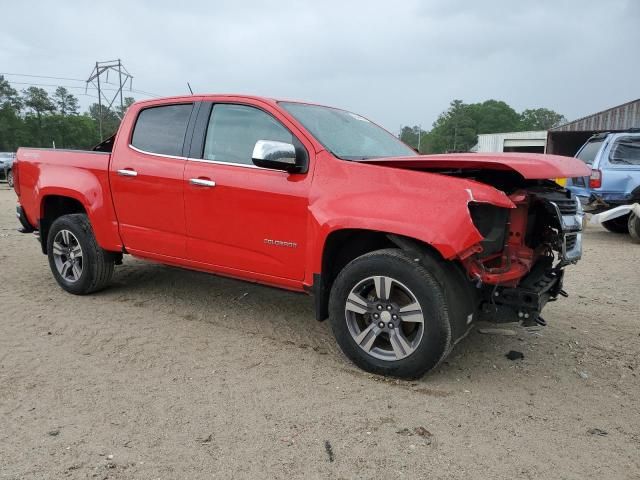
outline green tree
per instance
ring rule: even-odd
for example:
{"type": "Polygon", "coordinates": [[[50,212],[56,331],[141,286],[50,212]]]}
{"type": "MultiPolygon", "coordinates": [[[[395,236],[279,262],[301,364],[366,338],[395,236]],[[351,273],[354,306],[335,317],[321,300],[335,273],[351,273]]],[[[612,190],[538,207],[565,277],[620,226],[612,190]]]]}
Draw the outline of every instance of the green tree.
{"type": "Polygon", "coordinates": [[[520,129],[520,117],[516,111],[505,102],[491,99],[480,103],[470,104],[468,108],[469,113],[475,122],[476,134],[507,132],[516,131],[520,129]]]}
{"type": "Polygon", "coordinates": [[[68,115],[54,114],[43,117],[43,128],[48,142],[55,142],[56,147],[60,148],[79,149],[88,149],[99,143],[99,137],[95,121],[87,115],[68,115]]]}
{"type": "Polygon", "coordinates": [[[116,108],[117,115],[121,118],[123,118],[128,108],[134,103],[135,103],[135,98],[131,97],[124,97],[123,101],[123,105],[122,109],[119,104],[116,108]]]}
{"type": "Polygon", "coordinates": [[[23,122],[20,116],[20,111],[22,107],[22,101],[18,93],[2,75],[0,75],[0,151],[12,151],[16,150],[23,136],[23,122]]]}
{"type": "Polygon", "coordinates": [[[567,122],[566,118],[561,114],[549,109],[543,108],[539,108],[535,109],[525,109],[520,115],[521,130],[547,130],[567,122]]]}
{"type": "Polygon", "coordinates": [[[422,143],[423,136],[427,135],[427,132],[423,130],[418,126],[408,127],[410,126],[405,126],[401,128],[400,140],[415,149],[419,150],[419,142],[422,143]]]}
{"type": "Polygon", "coordinates": [[[5,79],[3,75],[0,75],[0,108],[4,108],[11,109],[19,113],[22,107],[22,100],[19,95],[17,91],[11,87],[10,83],[5,79]]]}
{"type": "Polygon", "coordinates": [[[64,87],[57,87],[53,96],[53,99],[55,103],[56,109],[62,116],[69,115],[77,115],[79,111],[78,101],[76,97],[72,94],[64,87]]]}
{"type": "Polygon", "coordinates": [[[31,139],[34,143],[34,146],[49,146],[49,141],[44,134],[42,117],[55,111],[55,106],[45,89],[32,86],[23,91],[23,101],[25,106],[30,109],[30,113],[28,113],[25,119],[27,130],[31,135],[31,139]],[[35,122],[32,120],[35,113],[35,122]]]}
{"type": "Polygon", "coordinates": [[[111,135],[117,131],[120,123],[120,119],[114,110],[109,109],[104,105],[101,106],[97,103],[93,103],[89,108],[89,115],[96,123],[99,127],[101,121],[102,129],[102,139],[108,138],[111,135]]]}
{"type": "Polygon", "coordinates": [[[468,151],[476,142],[477,132],[476,123],[472,115],[472,110],[469,105],[460,100],[453,100],[450,105],[448,110],[442,113],[434,123],[433,128],[428,136],[423,143],[422,148],[426,153],[440,153],[447,152],[468,151]]]}

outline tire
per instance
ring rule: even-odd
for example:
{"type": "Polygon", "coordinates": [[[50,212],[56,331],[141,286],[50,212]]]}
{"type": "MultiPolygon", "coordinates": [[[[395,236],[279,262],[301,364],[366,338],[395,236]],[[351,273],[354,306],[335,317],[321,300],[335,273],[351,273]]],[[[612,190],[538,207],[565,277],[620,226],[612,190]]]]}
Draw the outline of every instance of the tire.
{"type": "Polygon", "coordinates": [[[47,253],[50,267],[54,277],[60,286],[69,293],[80,295],[88,294],[102,289],[108,285],[113,274],[114,266],[113,256],[98,245],[92,230],[89,220],[85,214],[72,214],[62,216],[55,220],[49,230],[47,241],[47,253]]]}
{"type": "Polygon", "coordinates": [[[12,188],[14,187],[14,181],[13,174],[12,170],[9,170],[6,175],[7,182],[9,187],[12,188]]]}
{"type": "Polygon", "coordinates": [[[602,226],[609,231],[615,233],[625,234],[629,232],[628,223],[629,215],[623,215],[625,216],[618,217],[608,221],[602,222],[602,226]]]}
{"type": "Polygon", "coordinates": [[[630,213],[628,221],[628,228],[631,238],[634,243],[640,243],[640,217],[639,217],[633,213],[630,213]]]}
{"type": "Polygon", "coordinates": [[[344,354],[362,369],[372,373],[403,378],[417,378],[436,367],[451,350],[452,338],[449,311],[443,290],[431,271],[399,249],[384,249],[365,254],[350,262],[339,274],[331,288],[329,303],[330,324],[337,342],[344,354]],[[390,290],[391,295],[385,300],[385,290],[390,290]],[[391,279],[384,282],[378,279],[391,279]]]}

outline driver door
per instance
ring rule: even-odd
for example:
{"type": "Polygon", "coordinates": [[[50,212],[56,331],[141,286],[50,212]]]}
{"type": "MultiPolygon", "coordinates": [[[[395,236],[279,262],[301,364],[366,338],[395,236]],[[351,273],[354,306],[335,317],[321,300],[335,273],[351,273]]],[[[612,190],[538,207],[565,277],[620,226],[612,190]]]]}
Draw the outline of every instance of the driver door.
{"type": "Polygon", "coordinates": [[[256,167],[251,160],[253,149],[258,140],[274,140],[289,143],[293,142],[293,134],[270,113],[251,105],[217,103],[211,108],[204,135],[204,148],[199,158],[189,158],[184,171],[185,189],[185,212],[187,236],[187,258],[241,276],[253,273],[294,280],[303,280],[304,273],[310,174],[290,174],[285,171],[256,167]]]}

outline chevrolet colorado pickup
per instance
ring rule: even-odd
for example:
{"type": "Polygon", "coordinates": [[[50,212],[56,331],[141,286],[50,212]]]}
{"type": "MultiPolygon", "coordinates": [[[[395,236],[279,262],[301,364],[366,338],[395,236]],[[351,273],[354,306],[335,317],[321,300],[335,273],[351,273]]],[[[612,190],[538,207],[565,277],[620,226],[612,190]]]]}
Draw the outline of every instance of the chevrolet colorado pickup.
{"type": "Polygon", "coordinates": [[[391,134],[358,114],[324,106],[246,96],[202,95],[139,102],[129,108],[116,135],[89,151],[20,148],[13,170],[22,232],[36,232],[57,284],[72,294],[88,294],[106,286],[124,253],[162,263],[314,294],[317,319],[328,319],[341,350],[360,367],[371,372],[401,377],[419,377],[440,363],[476,319],[544,325],[540,312],[546,303],[566,294],[562,287],[563,269],[581,258],[582,210],[574,195],[548,179],[590,176],[589,166],[574,158],[533,154],[486,154],[419,155],[391,134]]]}

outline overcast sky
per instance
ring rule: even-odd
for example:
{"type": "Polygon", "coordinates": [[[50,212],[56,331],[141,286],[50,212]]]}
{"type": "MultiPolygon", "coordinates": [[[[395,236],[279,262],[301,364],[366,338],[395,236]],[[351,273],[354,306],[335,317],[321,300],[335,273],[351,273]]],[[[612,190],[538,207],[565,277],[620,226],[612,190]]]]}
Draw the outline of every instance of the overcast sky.
{"type": "MultiPolygon", "coordinates": [[[[547,106],[572,119],[640,97],[640,0],[511,1],[485,0],[404,0],[228,1],[63,1],[1,0],[0,72],[67,77],[83,79],[89,75],[96,60],[120,58],[134,77],[133,88],[163,95],[186,94],[188,80],[197,93],[247,93],[312,101],[357,111],[397,133],[400,125],[421,124],[426,130],[455,97],[471,103],[492,98],[504,100],[518,110],[547,106]]],[[[6,75],[10,81],[72,85],[82,83],[6,75]]]]}

